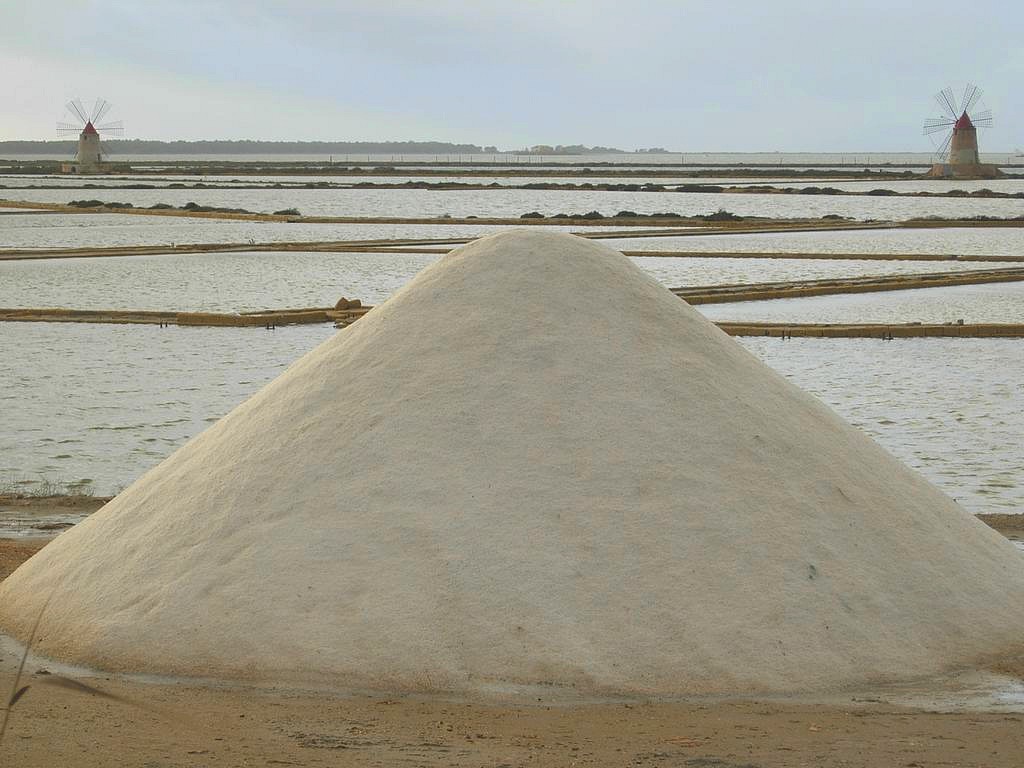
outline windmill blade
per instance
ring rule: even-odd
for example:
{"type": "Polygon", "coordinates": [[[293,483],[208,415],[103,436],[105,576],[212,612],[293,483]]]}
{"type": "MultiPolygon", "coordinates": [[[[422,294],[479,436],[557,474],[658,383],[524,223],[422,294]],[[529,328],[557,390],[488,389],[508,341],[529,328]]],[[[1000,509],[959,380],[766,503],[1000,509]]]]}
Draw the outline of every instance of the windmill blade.
{"type": "Polygon", "coordinates": [[[934,96],[936,100],[942,108],[950,114],[955,121],[959,116],[956,109],[955,96],[951,88],[947,87],[934,96]]]}
{"type": "Polygon", "coordinates": [[[962,106],[962,110],[969,113],[977,103],[983,93],[982,89],[977,86],[969,83],[966,90],[965,88],[965,98],[962,106]]]}
{"type": "Polygon", "coordinates": [[[57,122],[56,127],[58,132],[77,132],[81,131],[82,127],[80,126],[65,122],[57,122]]]}
{"type": "Polygon", "coordinates": [[[960,107],[958,107],[958,111],[962,112],[966,112],[966,107],[969,97],[970,97],[975,86],[970,83],[966,83],[961,97],[960,107]]]}
{"type": "Polygon", "coordinates": [[[66,109],[73,115],[78,117],[81,121],[83,125],[88,122],[88,118],[83,107],[82,106],[80,100],[76,98],[66,104],[66,109]]]}
{"type": "Polygon", "coordinates": [[[98,132],[118,134],[122,134],[124,129],[122,121],[115,121],[113,122],[94,126],[98,132]]]}
{"type": "Polygon", "coordinates": [[[936,156],[941,157],[945,157],[948,151],[952,138],[952,131],[950,131],[943,142],[938,148],[935,153],[936,156]]]}
{"type": "Polygon", "coordinates": [[[985,110],[985,111],[978,113],[976,117],[971,119],[975,126],[988,128],[993,126],[993,116],[991,110],[985,110]]]}
{"type": "Polygon", "coordinates": [[[99,122],[109,111],[113,107],[110,103],[101,98],[97,98],[93,110],[90,120],[95,124],[99,122]]]}
{"type": "Polygon", "coordinates": [[[949,118],[942,117],[940,118],[931,118],[926,120],[923,127],[923,134],[927,135],[951,128],[956,123],[949,118]]]}
{"type": "Polygon", "coordinates": [[[74,98],[72,102],[74,105],[77,113],[81,115],[84,122],[88,122],[88,114],[81,101],[80,98],[74,98]]]}

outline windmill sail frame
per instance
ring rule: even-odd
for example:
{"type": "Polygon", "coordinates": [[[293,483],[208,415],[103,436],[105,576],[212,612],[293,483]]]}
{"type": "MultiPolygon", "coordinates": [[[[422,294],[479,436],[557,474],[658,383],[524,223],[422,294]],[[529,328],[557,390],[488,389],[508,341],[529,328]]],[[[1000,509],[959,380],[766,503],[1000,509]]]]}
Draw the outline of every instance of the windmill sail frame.
{"type": "Polygon", "coordinates": [[[82,173],[94,173],[102,170],[101,164],[105,156],[110,156],[107,147],[101,143],[101,134],[122,136],[124,131],[123,120],[103,122],[113,108],[113,104],[102,98],[96,98],[90,110],[85,107],[80,98],[75,97],[66,103],[65,107],[70,116],[79,122],[58,121],[56,125],[58,135],[78,134],[78,145],[74,163],[66,165],[64,169],[69,172],[82,173]]]}
{"type": "Polygon", "coordinates": [[[993,126],[992,110],[982,108],[972,117],[971,113],[980,105],[984,90],[972,83],[967,83],[959,94],[950,87],[944,88],[933,96],[942,114],[925,120],[922,129],[922,134],[931,137],[937,134],[944,134],[939,142],[932,138],[935,147],[933,168],[928,175],[938,177],[981,178],[993,178],[1001,175],[999,169],[992,165],[981,163],[977,138],[977,128],[988,128],[993,126]]]}

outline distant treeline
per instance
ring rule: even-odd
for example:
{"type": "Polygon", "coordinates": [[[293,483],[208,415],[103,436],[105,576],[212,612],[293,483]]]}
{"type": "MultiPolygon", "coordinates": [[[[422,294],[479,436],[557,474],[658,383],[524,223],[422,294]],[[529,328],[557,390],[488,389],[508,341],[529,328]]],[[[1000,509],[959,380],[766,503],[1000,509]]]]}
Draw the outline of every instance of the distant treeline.
{"type": "MultiPolygon", "coordinates": [[[[514,151],[503,151],[494,146],[483,146],[434,141],[356,142],[224,140],[175,141],[136,140],[132,139],[104,140],[103,145],[115,162],[118,155],[168,155],[172,154],[193,155],[297,154],[308,155],[461,154],[510,154],[555,155],[620,154],[625,150],[600,146],[588,147],[584,145],[538,145],[514,151]]],[[[9,155],[22,154],[74,155],[78,141],[52,140],[48,141],[0,141],[0,153],[9,155]]],[[[668,153],[664,148],[635,149],[636,153],[668,153]]]]}
{"type": "MultiPolygon", "coordinates": [[[[104,140],[103,144],[114,160],[120,155],[165,154],[183,154],[187,155],[302,154],[340,155],[353,154],[472,154],[497,153],[498,149],[492,146],[482,147],[477,145],[430,141],[374,142],[269,141],[237,140],[163,141],[126,139],[118,140],[104,140]]],[[[0,154],[34,154],[75,155],[78,141],[53,141],[0,141],[0,154]]]]}

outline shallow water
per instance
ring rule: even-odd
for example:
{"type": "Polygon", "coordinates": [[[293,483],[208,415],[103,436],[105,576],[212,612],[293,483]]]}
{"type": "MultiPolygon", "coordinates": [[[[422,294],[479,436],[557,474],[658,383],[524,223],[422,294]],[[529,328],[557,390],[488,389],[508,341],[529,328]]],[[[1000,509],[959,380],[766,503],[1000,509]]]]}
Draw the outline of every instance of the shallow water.
{"type": "Polygon", "coordinates": [[[601,242],[619,250],[649,251],[787,253],[833,253],[957,255],[985,255],[1013,257],[1024,261],[1024,228],[981,228],[961,227],[929,229],[890,229],[812,232],[789,232],[644,238],[612,238],[601,242]]]}
{"type": "MultiPolygon", "coordinates": [[[[505,226],[481,225],[302,224],[296,223],[254,222],[143,215],[30,213],[20,212],[0,215],[0,248],[29,249],[183,245],[197,243],[259,243],[389,239],[453,239],[482,236],[509,229],[505,226]]],[[[1024,261],[1024,228],[946,228],[938,229],[893,229],[786,233],[767,233],[639,238],[627,236],[600,241],[615,249],[637,251],[811,253],[875,253],[946,255],[983,255],[1006,256],[1024,261]]],[[[594,229],[547,224],[543,231],[623,231],[624,235],[636,229],[615,226],[610,222],[594,229]]]]}
{"type": "MultiPolygon", "coordinates": [[[[4,190],[45,186],[83,187],[86,183],[96,188],[122,188],[128,185],[144,184],[162,186],[174,183],[215,185],[219,187],[229,187],[282,184],[291,186],[300,196],[305,185],[325,182],[341,186],[363,183],[403,184],[407,182],[492,184],[503,187],[536,183],[603,184],[691,184],[754,184],[750,178],[730,176],[708,176],[697,178],[682,176],[604,176],[597,174],[575,175],[502,176],[472,175],[423,175],[412,172],[389,175],[316,175],[258,174],[241,176],[223,175],[121,175],[77,177],[63,175],[35,176],[0,174],[0,197],[8,197],[4,190]]],[[[777,179],[766,178],[755,183],[781,185],[795,180],[781,177],[777,179]]],[[[812,178],[807,184],[817,183],[812,178]]]]}
{"type": "Polygon", "coordinates": [[[301,355],[335,332],[327,325],[265,329],[161,328],[154,326],[79,326],[29,323],[0,325],[4,348],[8,351],[0,365],[0,414],[0,480],[47,478],[70,482],[93,480],[95,492],[106,495],[129,483],[270,380],[301,355]]]}
{"type": "Polygon", "coordinates": [[[380,303],[438,257],[424,254],[372,254],[350,253],[254,252],[246,253],[213,253],[0,262],[0,307],[32,306],[89,309],[103,308],[233,312],[264,309],[333,306],[340,297],[358,298],[367,304],[380,303]]]}
{"type": "MultiPolygon", "coordinates": [[[[286,366],[335,332],[328,326],[283,327],[277,330],[9,323],[0,325],[5,353],[0,367],[0,413],[0,479],[93,480],[96,493],[109,493],[128,484],[281,372],[286,366]]],[[[1018,340],[911,339],[891,341],[848,339],[753,339],[740,342],[793,382],[815,394],[903,460],[918,469],[972,512],[1024,512],[1024,459],[1019,436],[1024,433],[1024,360],[1018,340]]]]}
{"type": "Polygon", "coordinates": [[[84,520],[90,513],[89,508],[77,508],[73,507],[51,510],[44,513],[22,507],[14,507],[0,506],[0,539],[17,538],[30,538],[51,536],[84,520]]]}
{"type": "Polygon", "coordinates": [[[777,339],[751,338],[739,340],[749,350],[800,387],[819,397],[854,425],[865,431],[898,457],[923,474],[972,512],[1024,512],[1024,452],[1020,448],[1024,429],[1024,356],[1019,339],[905,339],[886,342],[872,339],[777,339]]]}
{"type": "MultiPolygon", "coordinates": [[[[712,320],[767,321],[787,323],[953,323],[961,319],[966,323],[1024,323],[1024,282],[969,285],[896,291],[704,305],[697,308],[712,320]]],[[[1018,340],[1017,355],[1024,357],[1024,346],[1018,340]]]]}
{"type": "Polygon", "coordinates": [[[1024,192],[1024,179],[955,180],[933,179],[896,180],[890,179],[830,179],[810,180],[789,178],[775,181],[763,181],[744,179],[733,182],[738,186],[752,186],[767,184],[782,188],[801,188],[810,186],[829,187],[841,190],[862,193],[875,189],[887,189],[905,193],[926,192],[940,193],[961,190],[969,192],[980,190],[988,190],[1005,193],[1013,193],[1024,192]]]}
{"type": "Polygon", "coordinates": [[[663,185],[698,184],[745,186],[770,185],[781,188],[825,187],[861,193],[876,189],[888,189],[909,193],[921,191],[935,192],[989,190],[1009,193],[1024,192],[1024,179],[961,180],[849,179],[773,177],[754,178],[724,175],[708,175],[699,177],[651,175],[607,176],[598,174],[525,176],[423,175],[412,171],[386,175],[290,175],[282,174],[226,175],[121,175],[78,177],[63,175],[35,176],[0,174],[0,196],[13,196],[4,191],[44,186],[81,187],[87,184],[96,189],[122,189],[126,186],[142,184],[158,186],[200,183],[224,188],[259,185],[287,185],[296,191],[297,202],[308,184],[326,183],[343,186],[364,183],[403,184],[409,182],[478,184],[505,187],[547,183],[586,184],[659,184],[663,185]]]}
{"type": "MultiPolygon", "coordinates": [[[[65,307],[81,309],[144,309],[223,312],[333,305],[341,295],[371,304],[380,303],[438,256],[412,253],[388,254],[272,252],[183,254],[98,258],[0,261],[0,307],[65,307]]],[[[942,271],[992,267],[986,263],[910,262],[719,259],[636,257],[632,260],[668,287],[942,271]]]]}
{"type": "MultiPolygon", "coordinates": [[[[35,249],[134,246],[162,246],[201,243],[259,243],[394,239],[454,239],[481,236],[508,229],[508,226],[468,225],[315,224],[239,221],[166,216],[103,214],[32,214],[0,215],[0,249],[35,249]]],[[[555,225],[545,227],[545,231],[574,231],[579,228],[555,225]]],[[[600,227],[601,231],[628,230],[610,225],[600,227]]]]}
{"type": "Polygon", "coordinates": [[[945,262],[826,260],[712,258],[632,257],[633,261],[651,274],[668,287],[840,278],[845,277],[935,273],[989,269],[997,265],[981,262],[945,262]]]}
{"type": "Polygon", "coordinates": [[[11,190],[7,197],[18,200],[65,203],[74,200],[97,198],[110,202],[129,202],[139,208],[161,203],[181,206],[189,202],[268,213],[297,206],[303,215],[403,217],[470,216],[517,217],[532,210],[548,215],[595,210],[608,216],[624,210],[646,213],[671,211],[686,215],[705,215],[723,208],[740,215],[797,218],[834,214],[859,219],[898,220],[930,216],[958,217],[984,215],[1010,218],[1024,214],[1024,199],[925,198],[759,194],[572,191],[497,189],[493,190],[343,189],[310,190],[276,189],[215,189],[95,190],[11,190]]]}

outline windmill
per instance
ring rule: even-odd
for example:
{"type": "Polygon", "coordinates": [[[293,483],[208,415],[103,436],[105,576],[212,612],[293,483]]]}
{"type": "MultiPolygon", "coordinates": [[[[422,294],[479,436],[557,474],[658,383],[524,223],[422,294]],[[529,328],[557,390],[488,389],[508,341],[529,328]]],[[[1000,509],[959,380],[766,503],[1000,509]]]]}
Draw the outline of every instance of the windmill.
{"type": "Polygon", "coordinates": [[[100,143],[100,133],[118,135],[123,134],[123,125],[121,121],[106,123],[100,122],[109,112],[113,105],[99,97],[91,110],[86,110],[80,99],[76,98],[66,104],[68,114],[77,119],[78,123],[57,122],[57,132],[62,135],[80,133],[75,163],[75,172],[86,173],[99,171],[104,151],[100,143]]]}
{"type": "Polygon", "coordinates": [[[945,176],[989,178],[1001,175],[997,167],[980,163],[977,135],[977,127],[987,128],[993,126],[992,110],[972,111],[978,106],[983,92],[977,85],[967,84],[959,97],[949,86],[936,94],[935,98],[942,109],[943,114],[926,120],[923,129],[925,135],[945,133],[943,140],[936,150],[936,162],[929,175],[936,176],[945,176]]]}

